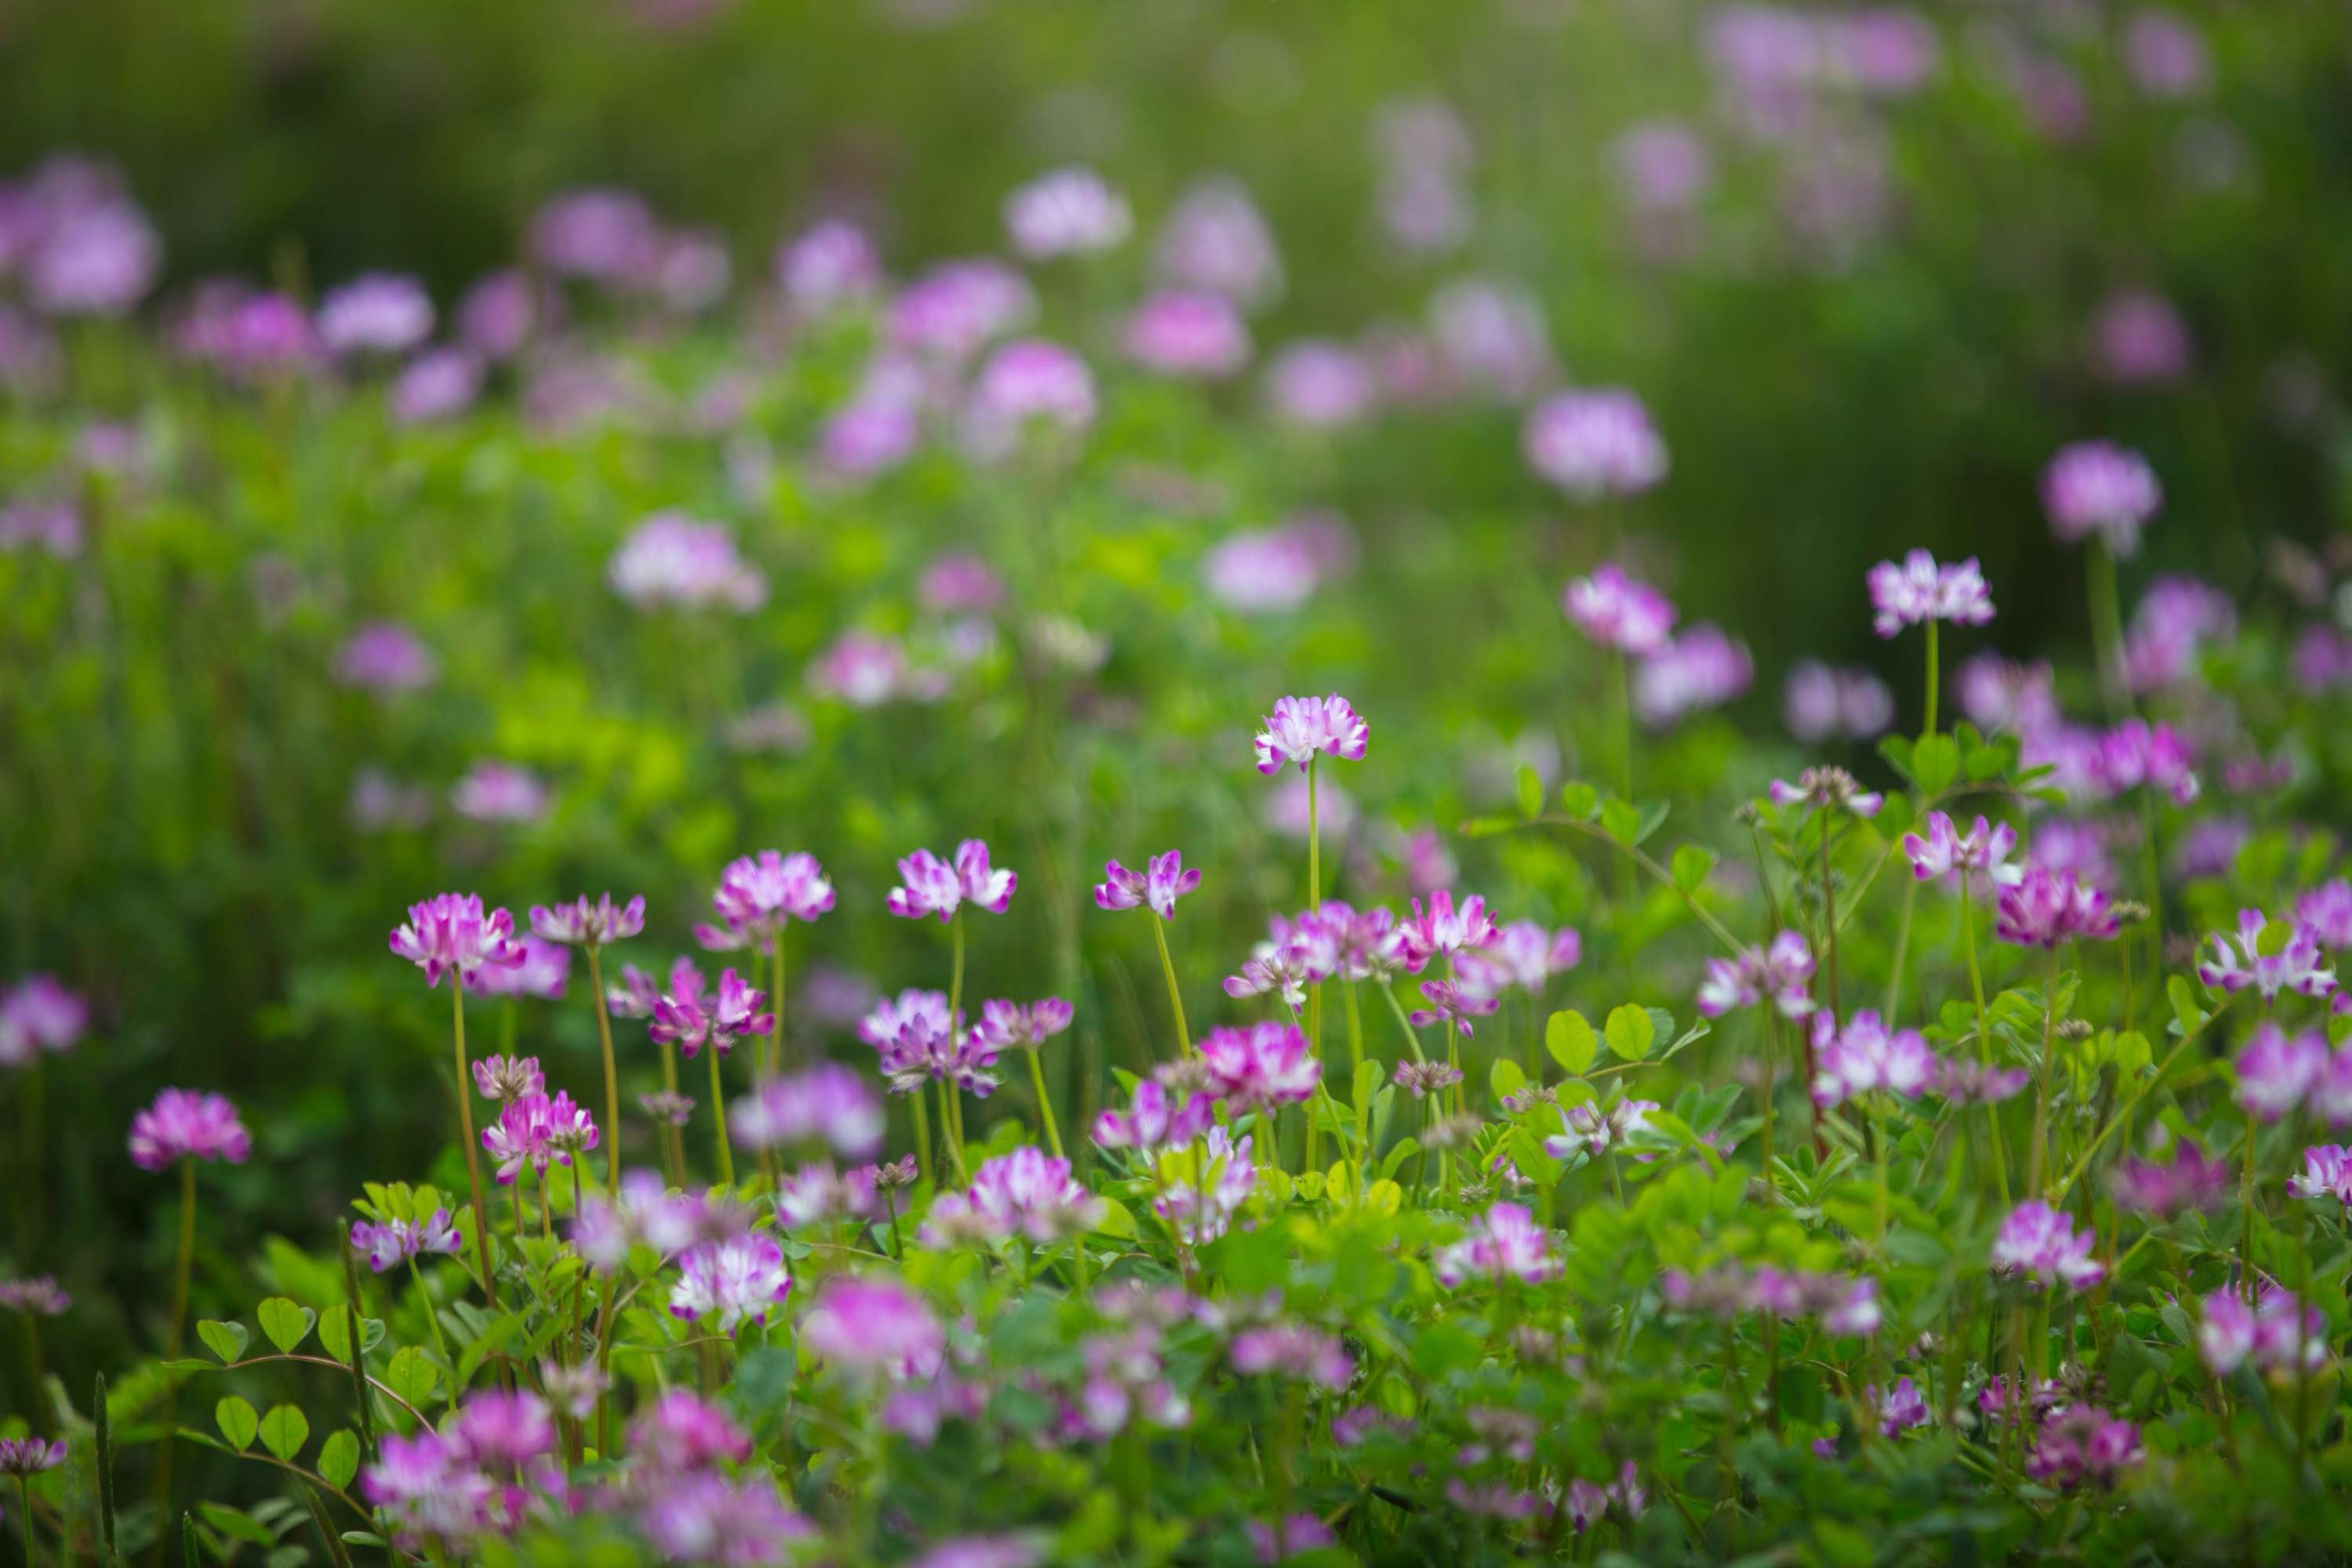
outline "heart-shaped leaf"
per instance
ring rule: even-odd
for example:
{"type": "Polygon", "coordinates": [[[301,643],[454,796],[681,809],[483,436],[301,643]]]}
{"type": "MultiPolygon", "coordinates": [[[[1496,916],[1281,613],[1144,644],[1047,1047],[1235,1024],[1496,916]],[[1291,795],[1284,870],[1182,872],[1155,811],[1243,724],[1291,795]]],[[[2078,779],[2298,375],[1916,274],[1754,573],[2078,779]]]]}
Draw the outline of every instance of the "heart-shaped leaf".
{"type": "Polygon", "coordinates": [[[198,1322],[196,1331],[199,1339],[226,1364],[233,1364],[241,1359],[249,1336],[245,1327],[237,1322],[205,1320],[198,1322]]]}
{"type": "Polygon", "coordinates": [[[257,1309],[257,1317],[263,1332],[280,1352],[289,1353],[307,1338],[317,1319],[316,1311],[283,1297],[273,1297],[263,1301],[257,1309]]]}
{"type": "Polygon", "coordinates": [[[215,1415],[217,1427],[231,1447],[241,1452],[251,1446],[258,1432],[258,1418],[252,1405],[243,1398],[232,1395],[224,1398],[216,1404],[215,1415]]]}

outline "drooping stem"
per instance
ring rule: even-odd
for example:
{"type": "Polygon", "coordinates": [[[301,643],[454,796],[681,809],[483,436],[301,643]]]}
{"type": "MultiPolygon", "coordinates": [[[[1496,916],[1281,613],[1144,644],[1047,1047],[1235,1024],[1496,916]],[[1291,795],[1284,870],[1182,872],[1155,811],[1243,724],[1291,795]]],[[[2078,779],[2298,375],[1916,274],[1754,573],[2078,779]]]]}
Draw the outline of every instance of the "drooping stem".
{"type": "Polygon", "coordinates": [[[494,1312],[497,1308],[497,1296],[490,1261],[486,1204],[479,1172],[478,1143],[471,1112],[469,1087],[471,1076],[465,1038],[463,985],[457,976],[452,974],[453,1047],[456,1075],[454,1086],[458,1103],[461,1134],[476,1226],[477,1248],[482,1289],[494,1312]]]}
{"type": "Polygon", "coordinates": [[[1155,912],[1151,917],[1151,924],[1169,995],[1180,1047],[1180,1058],[1191,1056],[1191,1043],[1178,981],[1165,931],[1165,922],[1155,912]]]}
{"type": "Polygon", "coordinates": [[[721,1184],[731,1188],[734,1184],[730,1147],[720,1069],[720,1053],[714,1039],[707,1044],[709,1084],[712,1102],[715,1152],[721,1184]]]}
{"type": "Polygon", "coordinates": [[[609,1013],[602,981],[598,945],[591,942],[585,948],[590,975],[590,1000],[598,1026],[605,1089],[606,1120],[604,1131],[608,1200],[617,1202],[621,1165],[616,1061],[610,1030],[609,1013]]]}
{"type": "Polygon", "coordinates": [[[1045,1079],[1040,1060],[1042,1047],[1034,1046],[1023,1053],[1026,1057],[1043,1125],[1051,1152],[1057,1158],[1063,1157],[1064,1152],[1053,1108],[1045,1079]]]}

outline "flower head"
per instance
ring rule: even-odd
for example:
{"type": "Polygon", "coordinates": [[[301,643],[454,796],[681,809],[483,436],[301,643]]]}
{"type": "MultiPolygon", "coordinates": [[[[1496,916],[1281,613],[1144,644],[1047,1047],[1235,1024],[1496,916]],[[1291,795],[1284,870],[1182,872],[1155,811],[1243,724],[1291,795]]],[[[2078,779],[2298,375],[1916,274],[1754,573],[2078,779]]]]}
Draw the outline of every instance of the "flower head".
{"type": "Polygon", "coordinates": [[[511,1184],[527,1163],[542,1180],[551,1164],[572,1165],[575,1153],[597,1147],[600,1132],[587,1110],[575,1104],[565,1091],[559,1091],[552,1099],[539,1093],[503,1101],[498,1121],[484,1128],[479,1137],[483,1147],[497,1163],[496,1180],[502,1184],[511,1184]]]}
{"type": "Polygon", "coordinates": [[[1883,793],[1862,790],[1857,780],[1845,769],[1831,766],[1818,766],[1803,770],[1794,784],[1775,778],[1767,791],[1774,805],[1785,807],[1798,805],[1817,809],[1842,809],[1866,819],[1874,816],[1884,803],[1883,793]]]}
{"type": "Polygon", "coordinates": [[[142,1169],[158,1172],[182,1159],[215,1160],[242,1164],[250,1154],[250,1139],[231,1103],[220,1094],[181,1089],[162,1089],[151,1106],[133,1116],[128,1145],[132,1161],[142,1169]]]}
{"type": "Polygon", "coordinates": [[[2095,533],[2102,535],[2116,556],[2127,558],[2137,552],[2141,530],[2161,507],[2162,490],[2149,465],[2140,454],[2105,441],[2089,441],[2063,447],[2046,468],[2041,481],[2042,499],[2054,534],[2062,542],[2075,543],[2095,533]]]}
{"type": "Polygon", "coordinates": [[[2226,1200],[2231,1189],[2231,1173],[2226,1163],[2208,1157],[2195,1142],[2184,1140],[2176,1145],[2170,1163],[2134,1158],[2120,1161],[2109,1176],[2118,1206],[2166,1222],[2187,1212],[2214,1209],[2226,1200]]]}
{"type": "Polygon", "coordinates": [[[2086,1405],[2077,1405],[2053,1415],[2039,1430],[2026,1462],[2027,1475],[2044,1485],[2071,1489],[2084,1485],[2111,1486],[2123,1471],[2140,1463],[2145,1456],[2137,1425],[2111,1416],[2086,1405]]]}
{"type": "Polygon", "coordinates": [[[1433,1259],[1433,1271],[1442,1285],[1455,1289],[1473,1278],[1498,1281],[1507,1279],[1538,1285],[1558,1274],[1563,1265],[1551,1252],[1549,1233],[1536,1222],[1528,1210],[1516,1204],[1496,1203],[1475,1222],[1465,1237],[1441,1249],[1433,1259]]]}
{"type": "Polygon", "coordinates": [[[1309,1053],[1306,1034],[1293,1023],[1268,1021],[1241,1027],[1221,1027],[1212,1030],[1200,1043],[1200,1055],[1210,1073],[1213,1091],[1237,1108],[1265,1108],[1304,1101],[1312,1096],[1322,1075],[1319,1064],[1309,1053]]]}
{"type": "Polygon", "coordinates": [[[681,1273],[669,1296],[672,1315],[688,1321],[716,1316],[718,1331],[730,1336],[744,1321],[764,1325],[774,1305],[784,1300],[793,1286],[780,1244],[770,1235],[755,1234],[701,1242],[688,1248],[679,1258],[681,1273]]]}
{"type": "Polygon", "coordinates": [[[983,1004],[977,1033],[992,1052],[1013,1049],[1037,1049],[1047,1039],[1067,1028],[1075,1012],[1069,1003],[1059,998],[1046,997],[1027,1005],[995,999],[983,1004]]]}
{"type": "Polygon", "coordinates": [[[523,955],[521,962],[511,966],[487,964],[461,978],[461,984],[468,990],[485,995],[528,996],[554,1001],[564,995],[568,984],[572,956],[569,949],[530,934],[517,940],[523,955]]]}
{"type": "Polygon", "coordinates": [[[1635,656],[1654,654],[1664,647],[1676,616],[1675,606],[1658,589],[1628,575],[1613,563],[1603,563],[1588,576],[1570,582],[1563,596],[1563,612],[1592,642],[1635,656]]]}
{"type": "Polygon", "coordinates": [[[1223,379],[1244,367],[1252,352],[1250,333],[1237,309],[1225,298],[1214,293],[1168,289],[1147,299],[1129,319],[1122,339],[1127,356],[1142,368],[1170,376],[1205,380],[1223,379]]]}
{"type": "Polygon", "coordinates": [[[438,665],[430,648],[408,627],[396,622],[378,621],[358,626],[338,651],[335,666],[336,679],[344,686],[387,695],[417,690],[433,684],[438,665]]]}
{"type": "Polygon", "coordinates": [[[2073,871],[2054,871],[2036,866],[2028,868],[2021,879],[2000,892],[1994,933],[2000,940],[2020,945],[2053,948],[2071,940],[2111,940],[2121,928],[2105,893],[2078,880],[2073,871]]]}
{"type": "Polygon", "coordinates": [[[1030,260],[1098,254],[1117,247],[1128,238],[1133,228],[1132,212],[1126,198],[1091,169],[1074,166],[1053,171],[1013,192],[1004,203],[1003,222],[1014,249],[1030,260]]]}
{"type": "Polygon", "coordinates": [[[36,1436],[0,1438],[0,1476],[26,1478],[62,1465],[67,1456],[66,1444],[61,1440],[49,1440],[36,1436]]]}
{"type": "Polygon", "coordinates": [[[1606,387],[1556,393],[1529,410],[1521,428],[1522,451],[1534,472],[1578,500],[1635,494],[1655,486],[1668,472],[1668,453],[1639,396],[1622,388],[1606,387]]]}
{"type": "Polygon", "coordinates": [[[1172,920],[1176,900],[1196,889],[1202,879],[1200,869],[1183,868],[1181,852],[1172,848],[1150,859],[1145,871],[1131,870],[1114,859],[1105,865],[1105,881],[1094,889],[1095,902],[1104,910],[1119,910],[1147,906],[1162,918],[1172,920]]]}
{"type": "Polygon", "coordinates": [[[11,1310],[28,1316],[54,1317],[61,1315],[70,1307],[72,1299],[48,1274],[21,1279],[0,1279],[0,1310],[11,1310]]]}
{"type": "Polygon", "coordinates": [[[1361,760],[1366,752],[1370,727],[1343,697],[1336,693],[1324,697],[1285,697],[1277,699],[1255,738],[1256,765],[1261,774],[1275,775],[1286,763],[1296,763],[1303,772],[1318,753],[1349,761],[1361,760]]]}
{"type": "Polygon", "coordinates": [[[1551,976],[1575,968],[1581,957],[1580,933],[1570,927],[1552,931],[1534,921],[1520,921],[1495,928],[1486,943],[1456,953],[1455,964],[1464,982],[1488,994],[1510,986],[1540,996],[1551,976]]]}
{"type": "Polygon", "coordinates": [[[2199,977],[2208,985],[2231,993],[2252,988],[2268,1004],[2284,991],[2315,998],[2329,995],[2338,987],[2334,970],[2322,954],[2316,936],[2307,928],[2296,925],[2284,943],[2265,953],[2262,939],[2269,922],[2261,909],[2242,910],[2236,933],[2212,932],[2212,955],[2198,965],[2199,977]]]}
{"type": "Polygon", "coordinates": [[[771,848],[731,861],[724,870],[711,901],[722,925],[697,924],[696,940],[708,951],[733,951],[751,944],[762,952],[772,952],[775,940],[791,920],[811,924],[835,906],[835,890],[817,858],[804,852],[783,853],[771,848]]]}
{"type": "Polygon", "coordinates": [[[1910,1376],[1898,1378],[1892,1389],[1881,1395],[1873,1391],[1880,1419],[1880,1430],[1885,1436],[1893,1437],[1905,1431],[1927,1425],[1931,1418],[1927,1405],[1910,1376]]]}
{"type": "Polygon", "coordinates": [[[1904,1099],[1915,1099],[1936,1081],[1936,1058],[1916,1029],[1889,1030],[1875,1011],[1865,1009],[1854,1013],[1841,1030],[1830,1012],[1814,1014],[1812,1037],[1817,1071],[1811,1091],[1817,1105],[1832,1107],[1869,1092],[1883,1090],[1904,1099]]]}
{"type": "Polygon", "coordinates": [[[1748,647],[1711,623],[1700,622],[1690,626],[1643,658],[1633,673],[1631,696],[1635,715],[1650,729],[1666,728],[1689,713],[1721,705],[1743,694],[1753,682],[1754,665],[1748,647]]]}
{"type": "Polygon", "coordinates": [[[545,1093],[544,1077],[538,1058],[515,1058],[495,1055],[473,1061],[472,1073],[478,1090],[484,1098],[499,1101],[545,1093]]]}
{"type": "Polygon", "coordinates": [[[2291,1035],[2269,1019],[2256,1028],[2235,1058],[2236,1098],[2239,1104],[2263,1121],[2278,1121],[2303,1107],[2330,1066],[2326,1038],[2317,1031],[2291,1035]]]}
{"type": "Polygon", "coordinates": [[[1500,1009],[1500,998],[1483,993],[1465,982],[1452,980],[1423,981],[1420,989],[1430,1006],[1412,1012],[1409,1023],[1416,1029],[1441,1023],[1456,1028],[1465,1038],[1473,1035],[1472,1018],[1490,1015],[1500,1009]]]}
{"type": "Polygon", "coordinates": [[[89,1027],[89,1011],[86,1001],[47,973],[30,973],[0,997],[0,1068],[16,1068],[30,1064],[39,1053],[61,1054],[72,1048],[89,1027]]]}
{"type": "Polygon", "coordinates": [[[592,900],[584,894],[554,907],[533,906],[529,914],[533,933],[548,942],[598,947],[641,934],[644,925],[645,901],[642,896],[634,897],[623,905],[615,905],[609,891],[592,900]]]}
{"type": "Polygon", "coordinates": [[[731,536],[722,524],[699,521],[680,511],[662,511],[644,520],[610,560],[607,580],[615,593],[639,609],[730,610],[742,615],[764,605],[769,590],[765,575],[740,557],[731,536]]]}
{"type": "Polygon", "coordinates": [[[1198,1247],[1223,1237],[1255,1188],[1257,1169],[1253,1159],[1254,1137],[1246,1135],[1237,1140],[1222,1125],[1210,1127],[1181,1173],[1165,1182],[1152,1203],[1154,1213],[1170,1224],[1187,1245],[1198,1247]]]}
{"type": "Polygon", "coordinates": [[[2036,1199],[2017,1205],[2004,1220],[1997,1233],[1990,1257],[1995,1273],[2020,1277],[2044,1289],[2059,1284],[2076,1290],[2091,1289],[2105,1277],[2105,1268],[2092,1257],[2095,1238],[2089,1230],[2075,1231],[2072,1215],[2036,1199]]]}
{"type": "Polygon", "coordinates": [[[1791,929],[1777,933],[1769,946],[1745,949],[1737,960],[1711,959],[1706,963],[1706,976],[1696,994],[1697,1010],[1706,1017],[1717,1017],[1736,1008],[1759,1005],[1769,999],[1782,1016],[1793,1018],[1805,1016],[1815,1009],[1809,988],[1816,964],[1803,934],[1791,929]]]}
{"type": "Polygon", "coordinates": [[[936,1375],[945,1354],[945,1334],[938,1319],[922,1299],[895,1279],[880,1277],[836,1277],[826,1283],[801,1326],[802,1344],[820,1359],[861,1374],[903,1378],[936,1375]]]}
{"type": "Polygon", "coordinates": [[[1069,1162],[1026,1144],[984,1163],[974,1173],[969,1194],[947,1193],[935,1201],[929,1225],[947,1230],[966,1223],[984,1236],[1001,1238],[1019,1235],[1044,1246],[1094,1227],[1104,1213],[1102,1203],[1071,1176],[1069,1162]]]}
{"type": "Polygon", "coordinates": [[[735,1139],[751,1149],[801,1143],[823,1143],[845,1159],[868,1159],[880,1148],[887,1128],[883,1107],[865,1079],[849,1068],[836,1063],[821,1063],[806,1072],[769,1080],[730,1108],[730,1124],[735,1139]]]}
{"type": "Polygon", "coordinates": [[[1907,833],[1900,843],[1918,881],[1929,881],[1976,871],[1998,886],[2014,885],[2024,878],[2024,868],[2008,862],[2017,845],[2017,831],[2008,824],[1990,825],[1979,815],[1968,833],[1958,833],[1950,816],[1937,810],[1928,815],[1927,834],[1907,833]]]}
{"type": "Polygon", "coordinates": [[[1929,552],[1914,549],[1900,564],[1885,560],[1870,569],[1866,580],[1874,607],[1874,628],[1881,637],[1895,637],[1905,626],[1940,621],[1976,626],[1988,624],[1995,615],[1988,588],[1974,556],[1956,564],[1938,564],[1929,552]]]}
{"type": "Polygon", "coordinates": [[[455,972],[463,981],[488,964],[512,968],[524,963],[525,950],[514,938],[512,916],[504,909],[485,912],[481,898],[473,894],[443,893],[410,907],[407,921],[391,931],[390,949],[396,955],[411,961],[425,972],[429,986],[436,986],[443,974],[455,972]]]}
{"type": "Polygon", "coordinates": [[[1105,1149],[1134,1149],[1149,1156],[1166,1149],[1186,1145],[1206,1133],[1213,1121],[1213,1097],[1206,1092],[1192,1092],[1180,1098],[1156,1079],[1148,1078],[1136,1081],[1129,1110],[1105,1110],[1097,1116],[1093,1131],[1094,1142],[1105,1149]]]}
{"type": "Polygon", "coordinates": [[[1563,1131],[1544,1139],[1544,1151],[1554,1159],[1569,1160],[1580,1152],[1589,1152],[1595,1160],[1624,1143],[1632,1135],[1649,1130],[1648,1113],[1662,1109],[1656,1102],[1631,1099],[1618,1100],[1604,1107],[1594,1102],[1560,1108],[1563,1131]]]}
{"type": "Polygon", "coordinates": [[[339,354],[399,354],[414,347],[432,334],[436,313],[422,284],[414,277],[372,272],[326,292],[317,311],[316,331],[320,342],[339,354]]]}
{"type": "Polygon", "coordinates": [[[367,1258],[373,1272],[382,1273],[413,1258],[428,1254],[456,1255],[463,1249],[464,1237],[446,1207],[436,1209],[432,1215],[419,1220],[388,1219],[379,1222],[357,1221],[351,1227],[350,1243],[352,1251],[367,1258]]]}
{"type": "Polygon", "coordinates": [[[951,920],[964,900],[996,913],[1004,912],[1018,884],[1017,873],[992,868],[989,848],[983,841],[970,838],[960,843],[951,866],[923,848],[898,861],[901,881],[887,896],[887,907],[891,914],[914,920],[936,914],[943,923],[951,920]]]}

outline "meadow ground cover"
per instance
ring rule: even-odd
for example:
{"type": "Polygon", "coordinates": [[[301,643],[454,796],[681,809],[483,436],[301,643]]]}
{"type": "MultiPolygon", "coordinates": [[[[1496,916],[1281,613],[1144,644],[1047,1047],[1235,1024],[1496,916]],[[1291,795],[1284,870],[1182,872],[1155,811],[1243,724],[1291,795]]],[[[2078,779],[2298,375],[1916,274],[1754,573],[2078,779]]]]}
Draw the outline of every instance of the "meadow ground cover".
{"type": "MultiPolygon", "coordinates": [[[[1435,268],[1423,314],[1294,332],[1281,301],[1313,286],[1241,180],[1204,174],[1149,204],[1103,165],[1055,164],[990,195],[995,229],[960,254],[887,266],[868,226],[829,216],[793,230],[748,281],[732,246],[614,186],[551,194],[495,271],[441,291],[405,272],[180,279],[142,193],[100,162],[49,158],[0,192],[0,1118],[6,1121],[0,1527],[28,1561],[905,1563],[2336,1561],[2352,1552],[2344,1345],[2352,1328],[2352,1008],[2338,989],[2352,900],[2339,834],[2352,601],[2297,477],[2234,441],[2241,392],[2326,453],[2326,368],[2296,359],[2226,384],[2199,365],[2248,355],[2146,288],[2100,294],[2064,417],[2000,411],[2033,457],[2010,510],[1912,532],[1894,500],[1848,559],[1811,537],[1680,518],[1685,470],[1802,492],[1801,463],[1750,468],[1677,401],[1580,377],[1538,284],[1449,264],[1479,229],[1475,120],[1415,99],[1377,119],[1382,266],[1435,268]],[[1757,551],[1804,562],[1794,601],[1741,574],[1757,551]]],[[[1628,279],[1802,272],[1806,298],[1878,289],[1924,253],[1897,220],[1895,148],[1958,100],[2041,169],[2081,145],[2211,152],[2224,97],[2207,33],[2168,11],[1947,30],[1940,15],[1732,7],[1705,14],[1711,107],[1602,142],[1628,279]]],[[[2246,72],[2295,53],[2219,26],[2246,72]]]]}

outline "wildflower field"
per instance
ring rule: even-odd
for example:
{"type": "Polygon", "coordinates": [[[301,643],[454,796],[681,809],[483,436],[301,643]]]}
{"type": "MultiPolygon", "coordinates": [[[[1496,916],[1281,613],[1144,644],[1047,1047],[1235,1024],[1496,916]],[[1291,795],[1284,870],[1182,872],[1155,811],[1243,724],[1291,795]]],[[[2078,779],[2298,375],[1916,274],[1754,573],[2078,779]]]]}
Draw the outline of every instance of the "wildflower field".
{"type": "Polygon", "coordinates": [[[2314,1563],[2352,1560],[2352,1014],[2336,967],[2352,944],[2352,570],[2344,374],[2352,359],[2352,17],[2321,5],[1566,4],[1024,7],[1010,0],[609,0],[557,9],[199,5],[127,34],[112,4],[1,18],[0,462],[0,1561],[53,1563],[891,1564],[2314,1563]]]}

